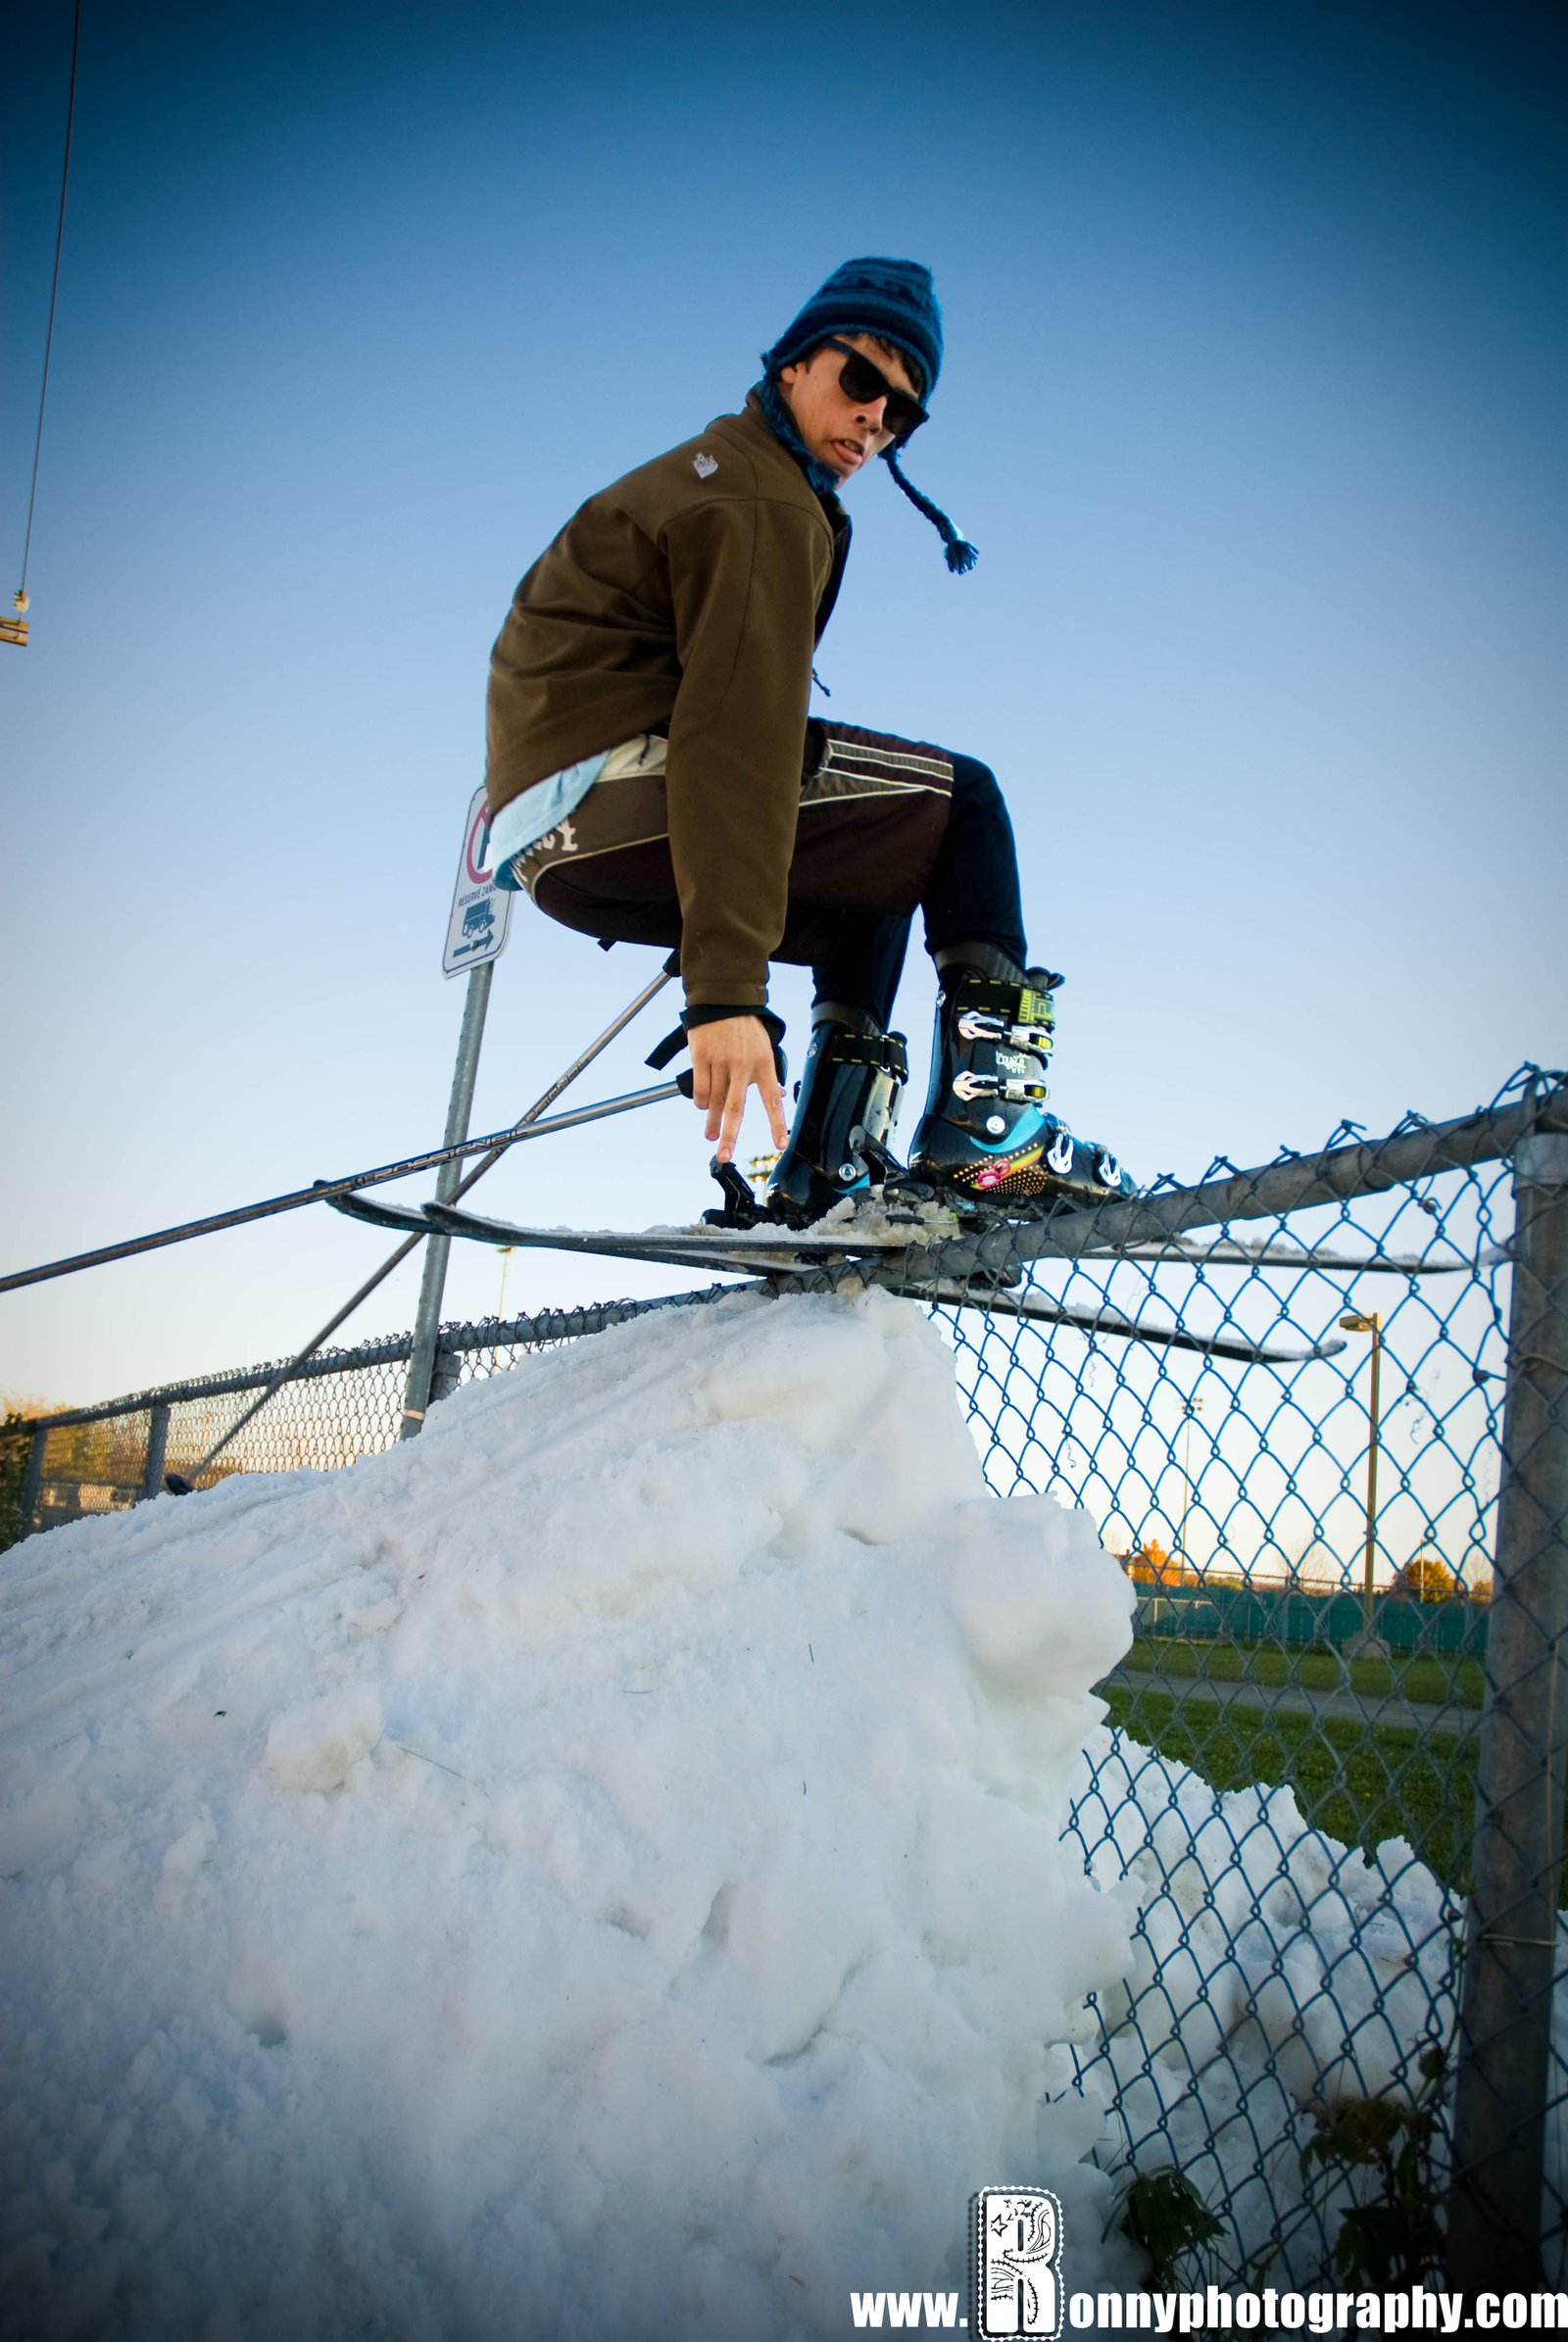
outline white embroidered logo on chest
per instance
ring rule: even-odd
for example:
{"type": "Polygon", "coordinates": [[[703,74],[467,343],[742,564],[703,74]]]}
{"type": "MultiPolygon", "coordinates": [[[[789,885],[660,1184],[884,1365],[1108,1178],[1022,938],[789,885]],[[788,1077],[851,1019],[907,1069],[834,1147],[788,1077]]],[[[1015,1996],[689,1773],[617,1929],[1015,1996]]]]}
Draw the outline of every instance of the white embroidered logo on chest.
{"type": "Polygon", "coordinates": [[[716,460],[705,452],[701,452],[693,458],[693,467],[699,478],[706,479],[711,476],[718,468],[716,460]]]}

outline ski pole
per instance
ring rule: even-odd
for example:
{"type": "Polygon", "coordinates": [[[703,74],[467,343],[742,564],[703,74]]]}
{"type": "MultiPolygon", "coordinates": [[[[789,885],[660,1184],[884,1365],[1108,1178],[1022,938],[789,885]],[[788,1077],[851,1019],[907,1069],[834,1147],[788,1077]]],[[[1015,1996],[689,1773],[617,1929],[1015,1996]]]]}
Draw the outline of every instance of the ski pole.
{"type": "MultiPolygon", "coordinates": [[[[544,1110],[596,1058],[669,980],[669,972],[662,971],[497,1142],[476,1141],[466,1149],[442,1150],[444,1159],[455,1159],[459,1153],[489,1145],[491,1151],[458,1184],[452,1200],[466,1193],[515,1141],[574,1125],[678,1095],[675,1083],[541,1122],[544,1110]]],[[[172,1494],[194,1493],[195,1482],[258,1413],[311,1358],[371,1293],[425,1240],[421,1234],[405,1239],[311,1341],[279,1370],[222,1437],[192,1468],[189,1476],[167,1472],[164,1487],[172,1494]]],[[[318,1188],[310,1192],[318,1198],[325,1192],[318,1188]]]]}
{"type": "Polygon", "coordinates": [[[523,1136],[539,1136],[565,1129],[635,1103],[653,1102],[677,1094],[673,1083],[596,1107],[539,1120],[544,1111],[669,979],[662,972],[559,1079],[514,1126],[336,1180],[322,1181],[251,1204],[1,1277],[0,1293],[16,1290],[209,1234],[220,1232],[480,1153],[484,1157],[455,1192],[460,1195],[523,1136]]]}

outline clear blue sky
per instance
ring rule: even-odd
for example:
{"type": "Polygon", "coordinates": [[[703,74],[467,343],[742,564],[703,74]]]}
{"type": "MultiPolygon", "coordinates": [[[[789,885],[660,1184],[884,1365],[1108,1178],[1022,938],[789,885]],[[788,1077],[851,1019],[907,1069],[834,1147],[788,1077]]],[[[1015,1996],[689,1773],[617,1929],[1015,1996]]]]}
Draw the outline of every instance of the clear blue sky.
{"type": "MultiPolygon", "coordinates": [[[[438,961],[466,802],[480,775],[485,659],[517,576],[584,495],[741,402],[763,347],[831,266],[866,249],[929,261],[948,314],[949,363],[909,468],[983,549],[965,580],[880,471],[852,490],[858,547],[820,663],[836,714],[943,741],[993,762],[1015,808],[1034,951],[1064,970],[1056,1103],[1144,1175],[1319,1145],[1343,1113],[1372,1126],[1469,1109],[1525,1058],[1568,1058],[1563,744],[1562,12],[1546,7],[1317,0],[1048,0],[1026,7],[443,6],[85,4],[74,158],[31,571],[32,647],[2,651],[6,1020],[0,1259],[15,1267],[435,1143],[463,1000],[438,961]]],[[[381,1256],[382,1240],[318,1211],[0,1299],[0,1389],[71,1401],[292,1349],[381,1256]]],[[[7,29],[0,590],[19,567],[58,181],[72,11],[46,0],[7,29]]],[[[497,976],[475,1127],[507,1123],[642,981],[647,955],[598,951],[522,909],[497,976]]],[[[686,1219],[710,1198],[696,1119],[674,1107],[520,1152],[478,1192],[493,1209],[551,1223],[686,1219]]],[[[643,1288],[635,1274],[518,1255],[508,1306],[643,1288]]],[[[496,1307],[499,1261],[462,1249],[448,1289],[455,1315],[496,1307]]],[[[923,1066],[931,986],[916,952],[900,1008],[923,1066]]],[[[415,1288],[406,1270],[350,1333],[407,1325],[415,1288]]],[[[606,1091],[646,1079],[629,1045],[606,1068],[606,1091]]]]}

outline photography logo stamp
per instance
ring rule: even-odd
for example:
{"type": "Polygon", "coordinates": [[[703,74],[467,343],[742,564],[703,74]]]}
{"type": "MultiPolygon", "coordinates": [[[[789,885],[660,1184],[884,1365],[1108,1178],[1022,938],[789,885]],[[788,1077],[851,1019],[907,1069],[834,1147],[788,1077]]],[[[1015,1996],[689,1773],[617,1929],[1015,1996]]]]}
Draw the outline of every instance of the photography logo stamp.
{"type": "Polygon", "coordinates": [[[974,2330],[983,2342],[1003,2337],[1058,2336],[1062,2330],[1064,2300],[1058,2272],[1062,2231],[1061,2205],[1053,2192],[1039,2188],[996,2186],[980,2189],[973,2201],[974,2330]]]}

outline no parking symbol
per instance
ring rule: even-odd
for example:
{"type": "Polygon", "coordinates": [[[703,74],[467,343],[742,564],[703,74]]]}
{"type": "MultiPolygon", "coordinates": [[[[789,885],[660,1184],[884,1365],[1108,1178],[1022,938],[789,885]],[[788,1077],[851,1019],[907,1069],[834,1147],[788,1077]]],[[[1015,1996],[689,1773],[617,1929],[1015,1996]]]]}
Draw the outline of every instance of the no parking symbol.
{"type": "Polygon", "coordinates": [[[489,862],[490,837],[485,793],[482,787],[475,792],[468,808],[462,856],[451,908],[443,960],[443,974],[449,976],[497,957],[507,943],[514,894],[497,886],[489,862]]]}

